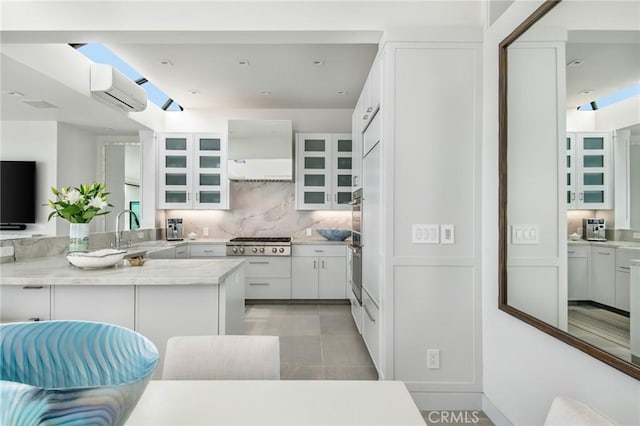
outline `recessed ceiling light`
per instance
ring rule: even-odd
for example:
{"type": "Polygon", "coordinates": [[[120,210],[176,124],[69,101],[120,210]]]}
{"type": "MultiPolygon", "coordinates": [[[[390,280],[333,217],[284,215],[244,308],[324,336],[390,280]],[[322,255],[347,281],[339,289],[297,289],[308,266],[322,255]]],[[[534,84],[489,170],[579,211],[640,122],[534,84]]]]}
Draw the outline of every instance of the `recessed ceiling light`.
{"type": "Polygon", "coordinates": [[[188,92],[189,94],[194,95],[198,95],[201,93],[198,90],[194,89],[189,89],[188,92]]]}
{"type": "Polygon", "coordinates": [[[250,66],[250,61],[246,59],[243,59],[238,61],[238,65],[247,67],[250,66]]]}
{"type": "Polygon", "coordinates": [[[312,61],[313,65],[318,66],[323,66],[324,64],[324,60],[319,59],[315,59],[312,61]]]}
{"type": "Polygon", "coordinates": [[[589,95],[593,93],[593,90],[587,89],[583,90],[582,89],[579,93],[579,94],[584,95],[589,95]]]}
{"type": "Polygon", "coordinates": [[[343,90],[341,90],[336,93],[340,96],[343,96],[347,94],[347,91],[343,90]]]}
{"type": "Polygon", "coordinates": [[[583,65],[584,61],[585,60],[580,59],[576,59],[571,61],[566,65],[569,67],[578,67],[583,65]]]}
{"type": "Polygon", "coordinates": [[[160,65],[169,66],[173,66],[173,64],[171,60],[167,59],[159,59],[158,62],[160,65]]]}
{"type": "Polygon", "coordinates": [[[266,96],[270,95],[272,93],[269,91],[261,91],[260,94],[266,96]]]}

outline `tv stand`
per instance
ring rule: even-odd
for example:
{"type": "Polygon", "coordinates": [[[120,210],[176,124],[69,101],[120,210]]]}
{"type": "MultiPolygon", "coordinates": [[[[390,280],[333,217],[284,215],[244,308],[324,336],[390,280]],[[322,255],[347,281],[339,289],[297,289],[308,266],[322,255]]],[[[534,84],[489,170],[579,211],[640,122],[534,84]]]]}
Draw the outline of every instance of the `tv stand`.
{"type": "Polygon", "coordinates": [[[26,224],[21,224],[5,223],[1,223],[0,226],[0,230],[8,230],[12,231],[25,230],[26,228],[26,224]]]}

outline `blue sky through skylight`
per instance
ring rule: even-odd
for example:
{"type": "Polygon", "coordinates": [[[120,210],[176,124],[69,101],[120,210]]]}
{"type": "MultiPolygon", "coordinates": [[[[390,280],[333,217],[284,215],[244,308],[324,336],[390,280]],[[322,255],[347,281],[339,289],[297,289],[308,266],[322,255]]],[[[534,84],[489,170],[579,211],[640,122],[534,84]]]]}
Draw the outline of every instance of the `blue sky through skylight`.
{"type": "MultiPolygon", "coordinates": [[[[623,100],[630,98],[630,97],[640,95],[640,82],[622,90],[612,93],[601,98],[595,100],[598,109],[602,108],[623,100]]],[[[590,103],[588,103],[578,107],[578,110],[583,111],[589,111],[593,109],[590,103]]]]}
{"type": "MultiPolygon", "coordinates": [[[[111,65],[133,81],[139,80],[144,77],[129,65],[104,46],[104,45],[96,43],[88,43],[76,49],[95,63],[105,63],[111,65]]],[[[147,82],[140,85],[147,92],[148,100],[162,108],[170,97],[157,87],[157,86],[150,82],[147,82]]],[[[174,101],[166,111],[180,111],[179,105],[174,101]]]]}

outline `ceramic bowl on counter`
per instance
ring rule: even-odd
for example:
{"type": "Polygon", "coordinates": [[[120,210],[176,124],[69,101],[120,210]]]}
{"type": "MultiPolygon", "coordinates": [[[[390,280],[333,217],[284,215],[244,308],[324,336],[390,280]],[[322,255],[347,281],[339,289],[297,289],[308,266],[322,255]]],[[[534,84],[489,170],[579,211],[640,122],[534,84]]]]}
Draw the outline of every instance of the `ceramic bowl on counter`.
{"type": "Polygon", "coordinates": [[[23,425],[74,425],[87,424],[120,425],[125,423],[146,387],[158,363],[159,355],[157,348],[145,337],[135,331],[111,324],[82,321],[46,321],[42,322],[11,323],[0,325],[0,401],[0,424],[23,425]]]}
{"type": "Polygon", "coordinates": [[[328,240],[333,241],[343,241],[351,235],[351,230],[345,229],[328,229],[322,228],[317,230],[318,234],[328,240]]]}
{"type": "Polygon", "coordinates": [[[67,257],[68,261],[75,266],[80,268],[95,269],[105,268],[113,266],[123,260],[127,252],[125,250],[107,249],[98,250],[89,252],[73,252],[68,254],[67,257]]]}

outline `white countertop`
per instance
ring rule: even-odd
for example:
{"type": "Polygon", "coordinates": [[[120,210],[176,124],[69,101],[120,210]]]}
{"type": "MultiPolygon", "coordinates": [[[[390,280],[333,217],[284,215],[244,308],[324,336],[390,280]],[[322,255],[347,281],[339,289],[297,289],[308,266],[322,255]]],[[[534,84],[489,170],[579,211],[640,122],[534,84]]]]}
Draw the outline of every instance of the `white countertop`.
{"type": "Polygon", "coordinates": [[[113,267],[102,269],[81,269],[71,266],[65,256],[41,258],[12,263],[7,263],[0,265],[0,285],[157,285],[204,285],[219,284],[226,276],[240,267],[243,263],[243,259],[181,259],[177,260],[153,259],[148,260],[143,266],[134,267],[123,261],[113,267]]]}
{"type": "Polygon", "coordinates": [[[150,382],[126,425],[350,425],[426,425],[421,415],[404,384],[398,381],[286,381],[282,380],[264,381],[180,381],[159,380],[150,382]]]}
{"type": "Polygon", "coordinates": [[[624,241],[616,241],[612,240],[608,241],[593,241],[579,240],[575,241],[571,240],[568,240],[568,246],[579,246],[583,245],[601,247],[617,248],[621,248],[640,249],[640,243],[624,241]]]}

